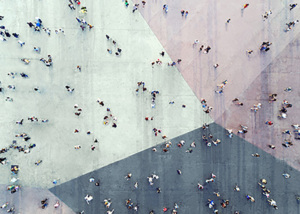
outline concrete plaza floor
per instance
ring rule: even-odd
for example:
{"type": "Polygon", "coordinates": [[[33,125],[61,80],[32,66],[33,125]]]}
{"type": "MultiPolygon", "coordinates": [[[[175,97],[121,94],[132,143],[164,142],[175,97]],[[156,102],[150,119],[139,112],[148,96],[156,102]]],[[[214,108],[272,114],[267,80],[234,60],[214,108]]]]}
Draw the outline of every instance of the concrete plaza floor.
{"type": "Polygon", "coordinates": [[[286,23],[300,19],[300,14],[298,6],[291,11],[289,4],[298,3],[291,1],[264,1],[256,2],[224,1],[214,1],[204,0],[199,3],[192,1],[184,1],[174,0],[167,3],[169,8],[168,15],[162,11],[162,3],[158,1],[151,2],[140,10],[143,16],[153,31],[173,60],[182,59],[179,70],[198,98],[205,98],[210,105],[214,107],[211,115],[215,122],[226,128],[233,129],[235,133],[240,127],[240,123],[249,127],[248,134],[244,137],[248,141],[283,160],[300,171],[299,151],[298,142],[292,139],[296,146],[289,150],[281,146],[286,136],[282,136],[282,131],[288,129],[292,130],[291,125],[298,124],[300,120],[299,107],[299,93],[298,84],[300,80],[300,75],[298,70],[300,54],[299,50],[300,28],[296,25],[290,31],[286,32],[286,23]],[[278,111],[284,98],[294,106],[289,110],[287,119],[281,120],[277,119],[278,111]],[[217,86],[225,80],[229,81],[222,95],[216,93],[217,86]],[[266,52],[260,52],[259,48],[262,43],[268,41],[272,43],[270,50],[266,52]],[[262,103],[262,110],[256,115],[249,109],[258,103],[262,103]],[[276,103],[268,104],[268,96],[274,93],[279,95],[276,103]],[[212,47],[208,55],[198,51],[201,45],[212,47]],[[232,102],[233,98],[239,98],[244,103],[244,107],[237,107],[232,102]],[[269,127],[263,123],[267,120],[274,121],[274,127],[269,127]],[[272,11],[268,19],[263,19],[262,15],[268,10],[272,11]],[[180,10],[189,10],[188,17],[181,16],[180,10]],[[268,148],[267,144],[273,144],[278,147],[275,151],[268,148]],[[294,89],[292,93],[283,92],[288,86],[294,89]],[[199,39],[199,44],[193,46],[193,41],[199,39]],[[243,3],[250,3],[247,8],[243,9],[243,3]],[[246,50],[253,50],[253,54],[247,55],[246,50]],[[216,63],[220,64],[218,68],[212,67],[216,63]],[[231,19],[229,23],[225,21],[231,19]]]}
{"type": "Polygon", "coordinates": [[[280,160],[236,136],[230,140],[226,134],[226,130],[213,122],[206,131],[200,128],[170,140],[172,144],[168,152],[163,152],[164,142],[156,147],[156,153],[149,149],[107,166],[89,173],[50,189],[50,191],[56,195],[76,211],[84,210],[88,213],[105,213],[104,199],[111,198],[112,204],[109,210],[115,209],[115,213],[133,213],[125,207],[125,200],[130,198],[134,204],[138,204],[139,208],[138,213],[148,213],[153,210],[157,213],[163,213],[163,207],[172,208],[175,202],[179,205],[178,213],[214,213],[206,206],[208,198],[214,200],[219,213],[231,214],[238,210],[241,214],[254,213],[262,213],[266,214],[277,213],[300,213],[300,208],[294,196],[299,194],[298,183],[300,173],[280,160]],[[266,196],[261,195],[262,191],[258,184],[262,178],[267,180],[267,187],[271,192],[269,196],[277,202],[278,210],[273,209],[268,203],[266,196]],[[204,133],[207,137],[211,133],[215,139],[220,139],[221,143],[217,146],[207,147],[201,138],[204,133]],[[160,177],[154,180],[153,186],[149,185],[147,177],[154,173],[160,177]],[[83,199],[87,194],[91,195],[95,198],[89,205],[83,199]],[[215,182],[206,184],[205,180],[211,178],[211,172],[216,175],[215,182]],[[224,198],[230,202],[226,208],[221,208],[220,204],[224,198]],[[245,198],[248,193],[257,200],[253,204],[245,198]],[[100,187],[95,186],[95,182],[89,182],[90,177],[101,181],[100,187]],[[177,142],[185,140],[185,144],[182,148],[177,147],[177,142]],[[292,176],[286,180],[281,173],[288,173],[292,176]],[[241,188],[240,192],[233,191],[236,184],[241,188]],[[203,191],[197,188],[198,183],[204,185],[203,191]],[[129,172],[133,175],[128,181],[125,177],[129,172]],[[260,158],[252,157],[253,153],[260,153],[260,158]],[[220,197],[215,196],[212,192],[220,192],[220,197]],[[197,146],[193,148],[189,146],[193,141],[197,146]],[[186,152],[189,148],[193,149],[192,153],[186,152]],[[135,182],[138,182],[138,188],[134,187],[135,182]],[[160,188],[161,192],[157,193],[156,188],[160,188]],[[181,176],[176,172],[181,169],[181,176]]]}
{"type": "MultiPolygon", "coordinates": [[[[71,11],[67,5],[57,1],[61,11],[48,9],[47,13],[42,12],[56,3],[43,2],[35,3],[38,9],[34,14],[28,13],[15,17],[8,14],[25,11],[24,6],[31,12],[30,5],[17,4],[13,7],[7,2],[1,2],[4,8],[7,8],[3,22],[11,32],[17,31],[20,35],[20,39],[26,42],[24,47],[19,46],[16,39],[10,38],[6,43],[2,43],[1,71],[2,86],[6,87],[10,84],[17,86],[14,91],[6,88],[2,96],[3,108],[0,115],[6,127],[1,130],[1,140],[6,147],[15,139],[22,145],[22,139],[16,139],[14,135],[25,131],[32,138],[29,142],[37,145],[30,154],[25,155],[16,151],[9,151],[9,161],[13,164],[18,164],[22,170],[19,172],[23,185],[38,187],[51,187],[53,178],[64,182],[88,172],[116,161],[160,143],[163,135],[172,138],[185,133],[201,126],[205,122],[212,122],[209,116],[203,112],[200,103],[176,68],[164,65],[152,68],[151,61],[156,60],[163,49],[159,42],[139,13],[132,15],[130,11],[115,2],[104,2],[97,4],[91,2],[81,3],[91,9],[84,18],[95,26],[92,30],[82,32],[75,18],[82,15],[77,11],[71,11]],[[41,18],[45,27],[52,29],[52,35],[48,36],[45,32],[35,32],[26,25],[26,21],[33,21],[36,16],[41,18]],[[103,125],[103,119],[106,114],[106,108],[110,108],[113,115],[117,117],[117,128],[103,125]],[[106,33],[117,41],[117,46],[123,49],[120,57],[106,53],[107,48],[116,49],[111,42],[106,40],[106,33]],[[38,60],[42,57],[46,58],[49,53],[53,58],[53,67],[48,68],[38,60]],[[160,92],[156,101],[156,109],[151,108],[151,90],[156,90],[160,92]],[[139,81],[144,81],[148,90],[137,95],[135,91],[139,81]],[[26,119],[31,116],[35,116],[40,119],[49,119],[48,123],[32,123],[26,119]],[[18,75],[13,79],[6,74],[9,72],[25,73],[29,75],[29,79],[23,79],[18,75]],[[78,104],[83,110],[81,116],[74,116],[74,104],[78,104]],[[116,10],[121,11],[119,19],[115,19],[113,14],[106,14],[110,10],[116,10]],[[162,130],[162,135],[155,137],[152,131],[154,127],[162,130]],[[95,151],[90,151],[95,137],[99,140],[95,151]],[[76,90],[71,94],[66,90],[65,85],[73,86],[76,90]],[[20,59],[24,57],[31,59],[31,64],[25,65],[20,59]],[[64,28],[65,34],[55,34],[53,29],[64,28]],[[42,48],[40,54],[33,52],[34,45],[42,48]],[[38,167],[33,164],[37,159],[43,159],[43,163],[38,167]],[[106,106],[102,107],[96,102],[98,98],[104,101],[106,106]],[[23,126],[16,125],[16,120],[25,119],[23,126]],[[146,122],[144,118],[148,116],[155,116],[153,121],[146,122]],[[13,97],[14,102],[4,102],[7,96],[13,97]],[[32,90],[38,85],[42,93],[37,93],[32,90]],[[77,64],[82,66],[82,72],[75,71],[77,64]],[[78,151],[73,148],[77,145],[83,146],[78,151]],[[169,105],[169,101],[175,101],[175,105],[169,105]],[[79,133],[74,133],[74,129],[79,129],[79,133]],[[87,135],[86,131],[91,131],[92,135],[87,135]],[[184,103],[187,108],[181,108],[184,103]],[[181,115],[176,117],[172,115],[181,115]]],[[[0,183],[6,183],[10,174],[9,170],[4,170],[0,183]]],[[[171,61],[167,54],[162,61],[171,61]]]]}
{"type": "Polygon", "coordinates": [[[0,148],[8,147],[14,139],[20,145],[37,144],[28,154],[12,149],[0,156],[8,159],[9,163],[1,166],[0,182],[2,195],[0,203],[8,202],[15,205],[19,213],[47,213],[73,213],[83,209],[88,213],[106,213],[102,204],[104,197],[111,197],[115,205],[115,213],[126,213],[125,200],[130,197],[139,203],[142,214],[153,208],[159,214],[164,206],[170,207],[178,200],[182,208],[180,213],[211,212],[205,205],[213,190],[221,191],[233,204],[221,213],[231,213],[235,210],[240,210],[244,213],[271,213],[275,212],[262,197],[256,184],[259,179],[265,176],[270,181],[272,192],[280,208],[276,213],[299,213],[299,207],[296,201],[298,171],[276,158],[283,159],[298,170],[298,144],[288,151],[280,148],[279,132],[299,120],[297,102],[299,74],[297,70],[299,51],[298,45],[300,28],[296,25],[293,31],[286,33],[282,31],[286,22],[299,18],[298,8],[288,12],[288,1],[252,3],[249,8],[241,10],[243,3],[225,1],[220,3],[203,0],[200,4],[193,1],[147,1],[145,8],[140,4],[138,11],[132,13],[133,0],[127,9],[122,1],[82,1],[81,6],[87,6],[88,14],[81,14],[78,5],[73,12],[68,6],[68,1],[53,0],[33,1],[0,1],[0,14],[5,17],[0,22],[11,33],[20,33],[20,40],[26,42],[22,48],[18,43],[18,39],[11,37],[0,44],[0,82],[5,91],[0,95],[1,111],[0,148]],[[276,117],[279,104],[271,111],[266,109],[253,116],[248,109],[256,102],[262,102],[267,94],[276,91],[282,99],[288,98],[294,105],[289,118],[285,121],[276,121],[274,130],[265,134],[266,127],[260,124],[265,120],[276,117]],[[186,138],[188,142],[195,140],[200,149],[190,158],[185,158],[186,152],[162,154],[152,153],[151,148],[160,148],[166,141],[171,140],[174,148],[179,138],[186,138]],[[222,144],[208,152],[206,147],[200,143],[203,123],[210,123],[213,135],[221,138],[222,144]],[[157,198],[155,191],[144,186],[146,176],[155,171],[163,175],[162,194],[157,198]],[[203,179],[216,170],[220,179],[216,186],[202,193],[195,189],[197,180],[203,179]],[[223,127],[237,129],[240,123],[248,125],[251,130],[245,139],[235,135],[233,146],[223,127]],[[12,195],[4,189],[11,184],[10,165],[19,165],[18,182],[22,189],[12,195]],[[141,190],[135,194],[122,178],[132,170],[141,182],[141,190]],[[35,17],[40,17],[45,27],[51,29],[51,37],[43,31],[37,33],[25,23],[35,21],[35,17]],[[204,44],[212,46],[212,50],[208,55],[198,54],[199,45],[193,48],[192,43],[197,38],[204,44]],[[91,176],[100,177],[104,182],[99,191],[90,187],[86,180],[91,176]],[[117,119],[117,128],[103,124],[103,119],[107,114],[107,107],[117,119]],[[268,40],[273,43],[270,52],[260,56],[258,49],[261,42],[268,40]],[[224,94],[220,96],[214,93],[215,87],[226,78],[229,82],[224,94]],[[204,114],[200,100],[203,96],[214,109],[210,114],[204,114]],[[178,181],[171,172],[176,165],[188,172],[178,181]],[[82,31],[75,17],[83,18],[95,28],[82,31]],[[39,209],[39,201],[46,197],[50,198],[51,208],[43,210],[39,209]],[[244,109],[232,106],[231,99],[238,96],[245,102],[244,109]],[[243,189],[241,196],[233,195],[232,186],[236,182],[241,183],[243,189]],[[95,194],[95,202],[88,207],[83,199],[86,193],[95,194]],[[46,58],[49,53],[53,59],[53,66],[47,68],[39,59],[46,58]],[[246,204],[245,194],[253,194],[257,200],[255,205],[246,204]],[[264,23],[260,15],[271,8],[274,13],[264,23]],[[159,91],[155,108],[151,108],[152,90],[159,91]],[[138,81],[144,81],[147,91],[136,93],[138,81]],[[266,142],[275,141],[278,150],[266,150],[266,142]],[[26,132],[31,138],[27,143],[15,135],[26,132]],[[295,90],[290,94],[285,94],[282,90],[290,84],[295,90]],[[58,200],[62,200],[62,206],[56,211],[51,204],[58,200]],[[166,64],[182,58],[182,64],[173,67],[166,64]],[[286,171],[292,174],[291,180],[284,180],[281,174],[286,171]],[[190,10],[187,19],[181,17],[180,9],[190,10]],[[74,103],[83,110],[79,117],[75,115],[74,103]],[[258,159],[253,158],[249,152],[258,152],[263,155],[258,159]],[[255,49],[254,54],[249,57],[243,53],[248,49],[255,49]],[[161,8],[167,2],[170,11],[166,15],[161,8]],[[72,94],[65,89],[66,85],[76,88],[72,94]],[[40,121],[32,122],[26,119],[35,115],[40,121]],[[162,134],[154,135],[153,128],[161,129],[162,134]],[[28,58],[31,64],[25,65],[20,58],[28,58]],[[115,55],[118,46],[123,51],[119,57],[115,55]],[[116,41],[116,45],[106,39],[106,34],[116,41]],[[34,45],[41,48],[40,54],[33,51],[34,45]],[[158,59],[162,61],[162,65],[150,65],[158,59]],[[265,80],[269,81],[270,88],[262,87],[265,80]],[[97,103],[97,98],[105,101],[103,107],[97,103]],[[185,184],[175,191],[171,185],[178,185],[185,184]],[[20,76],[23,71],[30,77],[25,79],[20,76]],[[220,68],[213,70],[214,63],[220,63],[220,68]],[[6,74],[17,72],[15,79],[6,74]],[[38,167],[34,163],[38,160],[44,160],[38,167]],[[195,172],[198,166],[202,169],[200,175],[195,172]],[[64,30],[64,34],[54,32],[60,28],[64,30]],[[283,69],[289,69],[291,75],[283,73],[283,69]],[[5,101],[6,97],[13,97],[13,102],[5,101]],[[145,121],[145,117],[153,117],[154,121],[145,121]],[[15,123],[23,118],[23,126],[15,123]],[[75,70],[77,65],[82,66],[82,71],[75,70]],[[228,18],[232,19],[232,23],[224,24],[228,18]],[[160,54],[161,50],[167,52],[163,58],[160,54]],[[48,119],[49,123],[41,123],[41,119],[48,119]],[[74,150],[75,145],[80,145],[82,149],[74,150]],[[39,87],[40,93],[34,91],[33,87],[39,87]],[[113,54],[108,54],[107,49],[113,49],[113,54]],[[16,85],[13,91],[7,85],[16,85]],[[92,145],[96,146],[95,151],[90,150],[92,145]],[[277,158],[272,156],[259,149],[265,150],[277,158]],[[53,184],[53,180],[57,180],[58,184],[53,184]],[[76,128],[80,133],[73,133],[76,128]],[[191,161],[196,166],[190,166],[191,161]]]}

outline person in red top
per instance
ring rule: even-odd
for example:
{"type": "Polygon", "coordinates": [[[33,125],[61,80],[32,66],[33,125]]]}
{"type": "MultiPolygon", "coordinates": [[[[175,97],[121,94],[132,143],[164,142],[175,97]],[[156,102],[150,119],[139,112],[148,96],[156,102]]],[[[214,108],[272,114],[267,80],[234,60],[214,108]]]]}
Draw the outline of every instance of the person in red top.
{"type": "Polygon", "coordinates": [[[266,121],[266,124],[269,125],[273,125],[273,122],[269,121],[266,121]]]}
{"type": "Polygon", "coordinates": [[[248,7],[250,5],[248,4],[244,4],[243,7],[244,9],[248,7]]]}

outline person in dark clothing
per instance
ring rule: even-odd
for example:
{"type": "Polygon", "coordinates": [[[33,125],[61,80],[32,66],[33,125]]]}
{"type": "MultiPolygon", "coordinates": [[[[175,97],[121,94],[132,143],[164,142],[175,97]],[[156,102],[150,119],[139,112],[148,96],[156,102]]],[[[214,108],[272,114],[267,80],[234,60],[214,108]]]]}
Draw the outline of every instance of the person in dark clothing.
{"type": "Polygon", "coordinates": [[[12,34],[15,38],[19,38],[19,34],[15,33],[12,33],[12,34]]]}
{"type": "Polygon", "coordinates": [[[27,24],[28,24],[30,28],[34,26],[35,25],[31,22],[27,22],[27,24]]]}

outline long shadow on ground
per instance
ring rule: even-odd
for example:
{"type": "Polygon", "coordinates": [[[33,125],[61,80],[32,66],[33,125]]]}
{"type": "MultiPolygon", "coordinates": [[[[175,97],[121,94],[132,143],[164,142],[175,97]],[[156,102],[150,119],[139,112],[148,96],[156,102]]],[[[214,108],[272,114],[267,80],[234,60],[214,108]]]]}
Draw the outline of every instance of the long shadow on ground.
{"type": "Polygon", "coordinates": [[[206,206],[208,197],[214,200],[220,213],[232,213],[237,210],[244,214],[249,213],[262,213],[266,214],[273,213],[300,213],[300,207],[294,196],[300,193],[298,180],[300,176],[299,172],[286,164],[242,139],[241,137],[235,136],[231,139],[226,135],[226,130],[217,124],[210,124],[209,129],[205,130],[200,128],[171,140],[172,145],[168,152],[163,152],[164,142],[157,147],[157,153],[149,149],[117,162],[74,179],[50,189],[56,195],[65,203],[75,211],[85,210],[86,214],[106,213],[106,209],[103,203],[104,198],[112,198],[111,208],[117,213],[130,213],[135,211],[126,209],[125,200],[129,198],[140,206],[138,213],[147,214],[152,209],[157,213],[163,213],[163,207],[172,208],[175,202],[179,205],[178,212],[186,214],[205,213],[214,213],[206,206]],[[261,190],[257,183],[262,178],[268,179],[267,188],[271,190],[270,197],[276,201],[279,209],[275,210],[268,203],[265,196],[261,195],[261,190]],[[217,146],[207,147],[201,138],[204,133],[207,137],[210,132],[214,139],[218,138],[222,142],[217,146]],[[217,176],[214,182],[205,185],[203,190],[198,190],[197,183],[204,184],[206,179],[210,177],[212,172],[217,176]],[[149,186],[147,177],[154,173],[159,176],[159,180],[154,180],[154,186],[149,186]],[[99,188],[88,181],[91,177],[102,180],[99,188]],[[84,198],[88,193],[95,198],[89,205],[85,202],[84,198]],[[220,206],[221,199],[227,199],[231,202],[225,209],[220,206]],[[197,144],[192,153],[185,152],[193,141],[197,144]],[[245,198],[246,193],[252,196],[257,200],[253,204],[245,198]],[[185,145],[181,148],[177,147],[177,143],[181,140],[185,140],[185,145]],[[286,172],[292,176],[287,180],[281,175],[286,172]],[[132,177],[129,181],[124,178],[128,173],[132,173],[132,177]],[[235,192],[234,188],[237,183],[240,188],[241,192],[235,192]],[[214,191],[221,193],[219,198],[213,194],[214,191]],[[260,157],[252,157],[252,153],[259,153],[260,157]],[[161,187],[161,194],[156,192],[157,187],[161,187]],[[133,188],[136,181],[139,185],[137,189],[133,188]],[[177,169],[181,170],[182,174],[178,176],[177,169]]]}

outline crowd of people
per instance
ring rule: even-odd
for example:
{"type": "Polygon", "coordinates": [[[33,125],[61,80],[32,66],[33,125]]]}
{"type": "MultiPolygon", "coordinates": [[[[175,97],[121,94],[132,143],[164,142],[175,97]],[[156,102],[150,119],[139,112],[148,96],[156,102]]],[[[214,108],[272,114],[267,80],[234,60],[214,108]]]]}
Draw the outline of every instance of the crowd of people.
{"type": "MultiPolygon", "coordinates": [[[[13,150],[27,154],[37,146],[33,143],[21,145],[17,140],[13,140],[11,144],[1,149],[0,154],[4,154],[9,151],[13,150]]],[[[135,91],[137,96],[142,93],[148,93],[151,99],[151,108],[156,108],[157,97],[160,95],[160,91],[156,90],[149,91],[146,87],[144,81],[137,82],[137,87],[135,91]]],[[[215,213],[219,213],[218,207],[223,208],[229,207],[230,201],[226,198],[222,198],[220,192],[213,192],[218,198],[220,202],[218,206],[216,200],[208,199],[207,206],[215,213]]],[[[26,43],[19,39],[21,34],[15,33],[10,33],[6,26],[0,25],[0,40],[4,42],[14,37],[22,48],[26,43]]],[[[204,143],[207,147],[217,146],[221,143],[220,139],[214,137],[209,131],[209,124],[204,124],[202,128],[208,131],[201,136],[204,143]]],[[[41,18],[35,16],[35,20],[27,22],[27,25],[36,32],[44,31],[50,37],[52,30],[44,25],[41,18]]],[[[120,57],[123,52],[116,40],[106,34],[105,36],[108,42],[107,53],[120,57]]],[[[19,169],[17,165],[12,165],[11,172],[13,176],[10,184],[6,189],[12,193],[17,192],[20,188],[17,177],[19,169]]],[[[266,187],[267,181],[262,178],[258,184],[262,191],[262,195],[266,197],[267,203],[275,209],[278,209],[276,201],[270,198],[270,190],[266,187]]],[[[162,139],[166,140],[162,145],[162,151],[165,153],[169,152],[173,142],[167,140],[167,136],[163,134],[161,129],[153,127],[152,131],[155,136],[161,135],[162,139]]],[[[103,124],[117,128],[117,117],[113,115],[110,108],[106,106],[106,114],[103,119],[103,124]]],[[[72,11],[79,10],[81,14],[87,14],[88,11],[86,7],[81,5],[80,0],[69,0],[68,6],[72,11]]],[[[211,172],[211,176],[194,186],[201,192],[211,183],[215,182],[217,176],[211,172]]],[[[287,116],[287,110],[293,106],[287,100],[283,100],[279,111],[278,118],[284,120],[287,116]]],[[[199,44],[199,40],[196,39],[191,46],[206,54],[208,54],[212,48],[208,45],[199,44]]],[[[293,131],[285,130],[281,133],[290,137],[294,132],[295,138],[300,139],[300,125],[296,124],[292,124],[293,131]]],[[[82,32],[87,29],[91,30],[94,26],[90,24],[83,18],[75,17],[82,32]]],[[[137,202],[129,198],[125,200],[125,205],[128,210],[138,211],[140,206],[137,202]]],[[[112,207],[112,199],[106,198],[103,202],[107,214],[112,214],[116,211],[112,207]]],[[[169,212],[176,214],[180,211],[179,206],[175,201],[173,208],[162,207],[162,212],[169,212]]],[[[29,142],[31,138],[27,133],[23,132],[15,135],[15,139],[20,139],[24,142],[29,142]]],[[[224,88],[229,81],[225,80],[216,87],[215,93],[220,94],[224,94],[224,88]]],[[[40,58],[40,61],[44,63],[47,67],[51,67],[53,63],[52,55],[48,54],[47,58],[40,58]]],[[[34,116],[30,116],[27,121],[34,123],[48,123],[49,119],[39,119],[34,116]]],[[[159,176],[155,174],[151,174],[146,178],[150,186],[154,186],[155,180],[159,180],[159,176]]],[[[201,101],[204,112],[208,114],[212,111],[213,107],[209,106],[203,97],[201,101]]],[[[262,52],[268,52],[272,43],[268,41],[262,43],[259,49],[262,52]]],[[[13,213],[16,209],[6,201],[1,207],[1,209],[7,209],[7,213],[13,213]]],[[[245,135],[248,131],[248,126],[240,124],[240,128],[235,134],[245,135]]],[[[74,106],[74,113],[78,118],[82,113],[82,109],[76,103],[74,106]]],[[[290,31],[300,20],[297,20],[287,23],[286,31],[290,31]]],[[[187,18],[190,11],[182,9],[178,11],[178,15],[187,18]]],[[[44,210],[49,204],[49,199],[46,198],[41,201],[40,207],[44,210]]],[[[250,110],[256,113],[262,108],[262,103],[257,103],[250,110]]],[[[197,144],[193,141],[186,150],[187,153],[192,153],[197,144]]],[[[182,62],[181,58],[165,64],[174,67],[182,62]]],[[[89,206],[94,198],[91,194],[87,194],[84,199],[89,206]]],[[[277,102],[277,94],[269,94],[269,103],[277,102]]],[[[152,67],[164,64],[160,58],[151,62],[152,67]]],[[[239,98],[235,98],[231,101],[238,106],[243,106],[244,104],[239,98]]],[[[288,139],[281,145],[288,148],[293,145],[292,140],[288,139]]],[[[0,163],[4,165],[9,163],[8,157],[0,157],[0,163]]],[[[265,12],[262,16],[265,21],[273,12],[270,10],[265,12]]],[[[227,129],[227,134],[230,139],[235,135],[233,129],[227,129]]],[[[167,14],[170,7],[166,4],[162,4],[163,13],[167,14]]],[[[71,95],[75,89],[69,85],[65,85],[65,88],[71,95]]],[[[66,32],[62,28],[54,29],[55,34],[63,34],[66,32]]],[[[254,197],[248,194],[244,197],[251,202],[255,202],[254,197]]],[[[186,142],[182,140],[176,143],[177,147],[182,148],[186,142]]],[[[95,183],[95,186],[100,186],[100,180],[96,181],[92,177],[89,182],[95,183]]],[[[30,59],[24,58],[19,59],[27,65],[31,63],[30,59]]],[[[96,100],[100,107],[104,107],[104,101],[99,98],[96,100]]],[[[91,146],[91,150],[94,151],[98,142],[95,137],[94,142],[91,146]]],[[[133,4],[132,12],[139,10],[139,4],[133,4]]],[[[34,46],[32,50],[40,54],[41,48],[34,46]]],[[[16,125],[23,125],[24,119],[16,120],[16,125]]],[[[154,116],[147,116],[144,121],[150,121],[154,120],[154,116]]],[[[132,173],[128,173],[124,178],[128,180],[132,179],[132,173]]],[[[11,84],[6,87],[10,90],[15,90],[16,86],[11,84]]],[[[60,202],[56,201],[53,205],[55,209],[60,207],[60,202]]],[[[14,78],[18,73],[10,72],[7,75],[14,78]]],[[[34,163],[37,167],[44,161],[40,159],[34,163]]],[[[237,184],[232,191],[240,192],[240,188],[237,184]]],[[[295,8],[298,4],[294,3],[289,5],[291,10],[295,8]]],[[[24,78],[29,78],[27,74],[21,72],[20,76],[24,78]]],[[[13,98],[8,96],[4,99],[13,103],[13,98]]],[[[291,174],[283,173],[284,178],[289,179],[291,174]]],[[[273,122],[267,119],[266,125],[272,126],[273,122]]],[[[124,0],[125,8],[129,7],[129,2],[124,0]]],[[[157,186],[156,191],[158,194],[163,190],[157,186]]],[[[242,10],[247,8],[250,4],[243,4],[242,10]]],[[[0,92],[5,93],[6,88],[0,87],[0,92]]],[[[293,88],[289,87],[284,90],[290,93],[293,88]]],[[[75,145],[74,149],[79,150],[82,145],[75,145]]],[[[260,157],[259,153],[253,153],[252,157],[260,157]]],[[[34,91],[41,93],[38,87],[34,87],[34,91]]],[[[136,181],[133,188],[137,189],[139,185],[136,181]]],[[[142,6],[145,7],[147,1],[141,1],[142,6]]],[[[81,66],[78,65],[76,69],[81,73],[81,66]]],[[[177,174],[182,175],[181,169],[177,169],[177,174]]],[[[216,63],[212,66],[216,69],[220,66],[216,63]]],[[[5,20],[5,16],[0,16],[0,21],[5,20]]],[[[162,51],[160,54],[163,58],[166,52],[162,51]]],[[[73,133],[79,133],[80,129],[75,129],[73,133]]],[[[271,149],[275,149],[275,145],[268,145],[271,149]]],[[[232,19],[227,19],[226,23],[229,24],[232,19]]],[[[253,50],[248,50],[247,54],[253,53],[253,50]]],[[[169,104],[174,104],[175,100],[171,100],[169,104]]],[[[150,210],[149,213],[154,214],[155,210],[150,210]]],[[[156,152],[158,148],[153,148],[152,151],[156,152]]],[[[91,135],[91,131],[87,131],[87,135],[91,135]]],[[[239,214],[239,211],[235,211],[234,214],[239,214]]],[[[182,105],[183,109],[187,106],[182,105]]],[[[83,214],[84,210],[79,213],[83,214]]]]}

